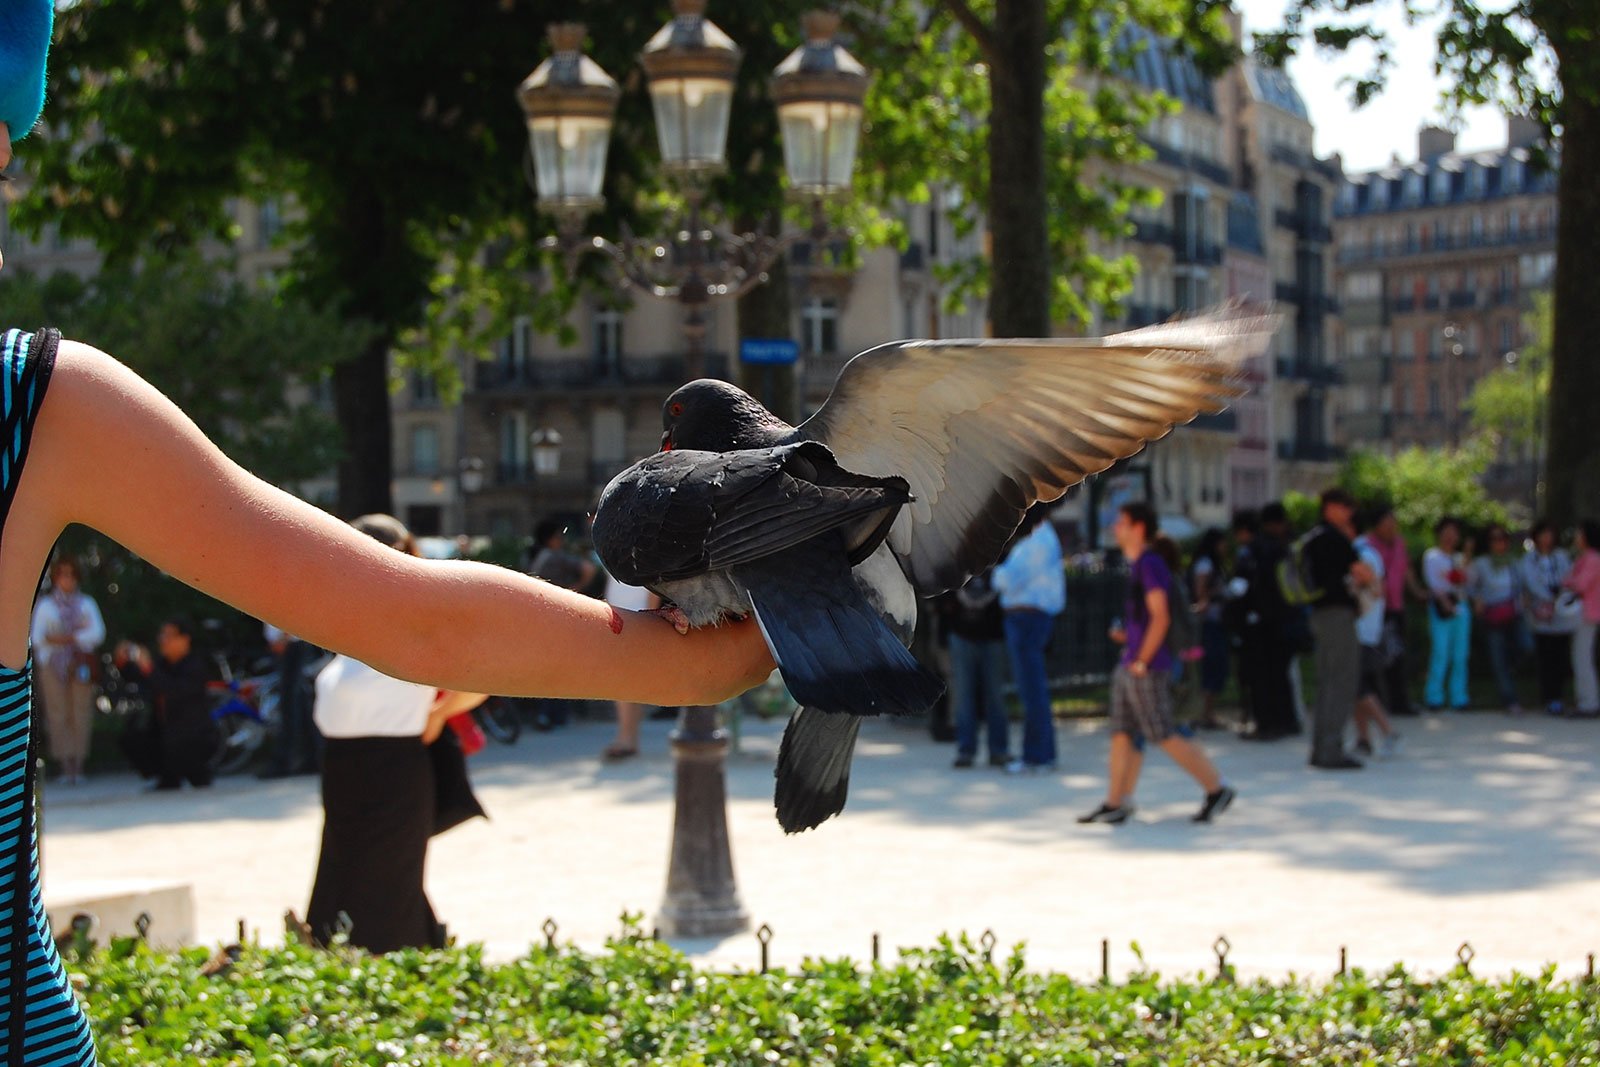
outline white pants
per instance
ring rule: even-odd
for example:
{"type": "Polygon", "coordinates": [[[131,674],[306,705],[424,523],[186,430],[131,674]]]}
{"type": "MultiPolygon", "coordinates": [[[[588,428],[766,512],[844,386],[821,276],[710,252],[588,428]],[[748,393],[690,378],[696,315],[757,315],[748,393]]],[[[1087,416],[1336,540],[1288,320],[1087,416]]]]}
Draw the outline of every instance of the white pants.
{"type": "Polygon", "coordinates": [[[1595,655],[1596,632],[1600,625],[1591,621],[1579,624],[1573,635],[1571,650],[1577,711],[1586,712],[1600,712],[1600,682],[1597,678],[1595,655]]]}

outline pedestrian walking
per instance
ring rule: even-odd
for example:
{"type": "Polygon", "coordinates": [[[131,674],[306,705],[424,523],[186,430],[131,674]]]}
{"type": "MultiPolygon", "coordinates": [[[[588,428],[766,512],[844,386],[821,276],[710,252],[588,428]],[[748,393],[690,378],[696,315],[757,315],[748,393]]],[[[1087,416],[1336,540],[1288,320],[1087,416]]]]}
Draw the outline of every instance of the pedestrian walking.
{"type": "Polygon", "coordinates": [[[1004,614],[1004,626],[1012,673],[1025,714],[1021,755],[1006,767],[1010,773],[1029,773],[1053,769],[1057,762],[1057,747],[1045,658],[1057,616],[1064,610],[1066,593],[1065,574],[1060,541],[1047,516],[1047,505],[1037,503],[1027,514],[1004,561],[994,569],[993,580],[1004,614]]]}
{"type": "Polygon", "coordinates": [[[1522,637],[1521,583],[1517,557],[1512,553],[1510,534],[1503,525],[1494,522],[1485,531],[1486,552],[1473,560],[1469,569],[1469,589],[1475,620],[1482,630],[1491,668],[1502,707],[1512,716],[1521,715],[1522,709],[1515,684],[1514,665],[1521,658],[1522,637]]]}
{"type": "Polygon", "coordinates": [[[1468,566],[1461,553],[1462,533],[1459,521],[1447,515],[1435,523],[1435,545],[1426,550],[1423,557],[1423,579],[1430,596],[1428,611],[1430,642],[1430,658],[1424,701],[1429,710],[1438,711],[1447,703],[1460,711],[1468,706],[1468,668],[1470,648],[1471,616],[1467,601],[1468,566]]]}
{"type": "MultiPolygon", "coordinates": [[[[444,947],[446,935],[425,893],[424,882],[427,846],[439,814],[440,790],[431,745],[456,745],[454,737],[444,737],[446,720],[481,704],[483,695],[446,691],[390,677],[357,660],[339,654],[317,675],[316,724],[325,739],[321,787],[324,821],[316,873],[305,919],[317,941],[326,944],[342,932],[351,944],[379,954],[406,948],[444,947]]],[[[353,521],[351,526],[396,551],[417,556],[416,542],[404,525],[389,515],[366,515],[353,521]]]]}
{"type": "Polygon", "coordinates": [[[73,786],[84,781],[84,769],[91,746],[95,685],[99,675],[98,647],[106,640],[105,626],[96,602],[81,590],[81,569],[75,559],[62,556],[50,567],[50,590],[36,602],[31,625],[31,642],[35,650],[35,673],[42,701],[51,756],[59,768],[59,783],[73,786]]]}
{"type": "Polygon", "coordinates": [[[1236,795],[1203,751],[1177,730],[1173,720],[1171,678],[1174,660],[1166,645],[1175,577],[1150,544],[1159,529],[1154,510],[1140,501],[1122,505],[1111,531],[1130,568],[1123,627],[1113,631],[1113,639],[1123,644],[1123,651],[1113,675],[1111,695],[1111,743],[1107,791],[1103,803],[1077,820],[1081,823],[1121,824],[1135,812],[1134,797],[1143,762],[1141,747],[1145,742],[1158,746],[1201,786],[1205,799],[1192,821],[1207,822],[1230,806],[1236,795]]]}
{"type": "Polygon", "coordinates": [[[153,788],[158,791],[178,791],[186,780],[193,788],[208,788],[213,782],[212,763],[221,744],[221,733],[212,717],[208,686],[215,674],[208,662],[195,648],[193,624],[181,615],[164,621],[158,629],[155,656],[145,646],[133,646],[131,660],[141,686],[150,694],[154,707],[148,734],[143,739],[129,739],[142,756],[129,752],[141,774],[156,779],[153,788]]]}
{"type": "Polygon", "coordinates": [[[1359,614],[1356,623],[1357,638],[1360,648],[1360,668],[1354,716],[1357,737],[1355,751],[1358,756],[1391,755],[1397,750],[1401,737],[1391,724],[1384,701],[1387,658],[1391,653],[1385,646],[1386,574],[1383,556],[1372,542],[1369,529],[1355,539],[1354,546],[1358,556],[1375,577],[1372,583],[1355,588],[1359,614]],[[1374,747],[1372,733],[1375,728],[1378,733],[1378,744],[1374,747]]]}
{"type": "Polygon", "coordinates": [[[1253,629],[1249,642],[1256,650],[1249,684],[1254,728],[1243,735],[1248,740],[1267,742],[1297,736],[1301,731],[1291,667],[1305,640],[1300,610],[1286,603],[1276,577],[1277,567],[1287,557],[1289,524],[1286,511],[1280,502],[1272,502],[1262,508],[1258,534],[1251,545],[1252,570],[1246,595],[1248,623],[1253,629]]]}
{"type": "Polygon", "coordinates": [[[1225,535],[1221,529],[1211,528],[1204,531],[1196,548],[1187,575],[1192,606],[1199,623],[1202,658],[1199,663],[1199,687],[1202,697],[1202,705],[1197,725],[1201,729],[1217,729],[1221,726],[1216,713],[1216,702],[1226,686],[1230,668],[1231,650],[1229,636],[1223,620],[1227,576],[1223,556],[1225,535]]]}
{"type": "Polygon", "coordinates": [[[262,627],[268,647],[278,659],[278,731],[268,765],[257,776],[268,780],[317,772],[320,765],[321,738],[312,719],[312,703],[305,677],[308,661],[313,651],[310,645],[268,623],[262,627]]]}
{"type": "Polygon", "coordinates": [[[1557,612],[1556,606],[1572,564],[1568,553],[1558,545],[1557,530],[1548,519],[1541,518],[1531,527],[1529,548],[1520,560],[1521,589],[1527,624],[1533,636],[1539,703],[1549,715],[1564,715],[1566,686],[1571,674],[1574,619],[1557,612]]]}

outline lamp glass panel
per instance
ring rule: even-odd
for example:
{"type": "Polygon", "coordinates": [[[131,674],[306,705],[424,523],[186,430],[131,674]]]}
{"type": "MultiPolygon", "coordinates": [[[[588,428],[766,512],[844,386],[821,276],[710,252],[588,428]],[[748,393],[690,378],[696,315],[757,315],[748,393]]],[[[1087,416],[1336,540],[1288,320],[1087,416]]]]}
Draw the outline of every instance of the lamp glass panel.
{"type": "Polygon", "coordinates": [[[650,84],[659,141],[663,162],[669,166],[719,166],[723,163],[732,101],[732,85],[728,81],[712,78],[658,78],[650,84]]]}
{"type": "Polygon", "coordinates": [[[786,168],[792,188],[798,191],[820,194],[848,189],[858,148],[863,109],[858,105],[840,102],[809,101],[785,104],[779,107],[780,121],[786,168]]]}
{"type": "Polygon", "coordinates": [[[603,183],[611,126],[610,120],[595,117],[552,116],[529,119],[528,124],[533,153],[537,190],[541,199],[556,201],[578,198],[598,198],[603,183]]]}

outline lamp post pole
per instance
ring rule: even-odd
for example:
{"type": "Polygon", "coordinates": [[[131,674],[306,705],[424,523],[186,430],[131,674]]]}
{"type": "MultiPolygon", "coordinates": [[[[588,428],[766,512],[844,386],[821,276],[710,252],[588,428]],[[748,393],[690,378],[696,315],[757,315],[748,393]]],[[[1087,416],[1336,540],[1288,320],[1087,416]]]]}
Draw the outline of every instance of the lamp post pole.
{"type": "MultiPolygon", "coordinates": [[[[706,222],[705,179],[722,171],[740,50],[705,14],[705,0],[673,0],[674,17],[647,42],[640,56],[653,104],[663,169],[683,194],[685,219],[663,239],[640,239],[625,230],[620,241],[580,234],[585,218],[601,205],[606,148],[620,90],[613,79],[581,53],[585,27],[569,23],[549,28],[554,54],[523,81],[518,93],[530,133],[530,173],[540,205],[557,218],[557,233],[541,243],[572,258],[593,250],[609,255],[626,285],[652,296],[682,305],[686,379],[706,374],[706,306],[712,299],[737,298],[767,280],[767,270],[800,238],[822,242],[834,236],[823,206],[825,199],[848,191],[859,138],[868,77],[864,68],[834,41],[838,18],[814,11],[804,19],[807,40],[777,67],[772,80],[790,193],[813,202],[811,229],[790,234],[717,230],[706,222]]],[[[671,936],[718,936],[747,929],[749,922],[738,895],[727,828],[725,766],[728,738],[715,707],[684,708],[672,737],[676,779],[674,829],[667,883],[657,926],[671,936]]]]}

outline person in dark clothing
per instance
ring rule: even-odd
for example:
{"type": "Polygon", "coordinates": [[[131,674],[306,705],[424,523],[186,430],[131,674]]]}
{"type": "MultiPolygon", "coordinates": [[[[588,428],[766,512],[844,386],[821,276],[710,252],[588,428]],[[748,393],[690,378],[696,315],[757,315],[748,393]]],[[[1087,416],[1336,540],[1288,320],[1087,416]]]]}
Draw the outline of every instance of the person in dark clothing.
{"type": "Polygon", "coordinates": [[[212,674],[204,659],[194,651],[192,626],[184,619],[171,619],[161,625],[157,637],[158,655],[153,657],[147,648],[135,647],[132,660],[153,703],[151,756],[153,765],[143,770],[146,775],[157,777],[156,790],[178,790],[185,779],[196,788],[211,786],[213,778],[211,763],[220,742],[220,733],[210,714],[207,686],[212,674]]]}
{"type": "Polygon", "coordinates": [[[948,642],[957,746],[954,768],[973,767],[978,747],[978,724],[980,716],[986,725],[987,758],[990,766],[1005,767],[1009,761],[1009,720],[1002,693],[1007,654],[1003,612],[988,570],[970,579],[964,586],[941,596],[936,603],[938,617],[948,642]]]}
{"type": "Polygon", "coordinates": [[[1233,545],[1233,559],[1228,578],[1223,587],[1222,624],[1233,647],[1237,664],[1237,677],[1241,714],[1241,729],[1248,732],[1256,729],[1251,687],[1258,669],[1260,635],[1258,626],[1253,624],[1249,592],[1257,573],[1255,545],[1258,529],[1258,517],[1256,511],[1247,509],[1235,513],[1231,526],[1233,545]]]}
{"type": "Polygon", "coordinates": [[[1344,730],[1353,712],[1358,692],[1360,648],[1356,632],[1357,602],[1353,586],[1374,586],[1376,573],[1360,559],[1354,547],[1354,500],[1346,490],[1332,487],[1321,494],[1321,525],[1309,534],[1302,550],[1305,571],[1314,597],[1309,618],[1314,642],[1317,690],[1312,716],[1311,766],[1324,770],[1358,769],[1363,765],[1345,752],[1344,730]]]}
{"type": "Polygon", "coordinates": [[[1272,741],[1300,734],[1290,670],[1296,652],[1295,611],[1284,600],[1276,578],[1278,565],[1288,553],[1288,518],[1282,503],[1274,502],[1265,505],[1260,512],[1259,533],[1251,542],[1247,571],[1239,576],[1247,578],[1244,644],[1252,649],[1248,678],[1253,728],[1243,735],[1248,740],[1272,741]]]}
{"type": "Polygon", "coordinates": [[[278,691],[279,729],[270,763],[257,776],[264,779],[275,779],[297,775],[317,773],[320,763],[321,739],[312,720],[311,693],[305,674],[305,666],[314,653],[314,647],[267,623],[263,630],[269,647],[278,658],[278,691]]]}

